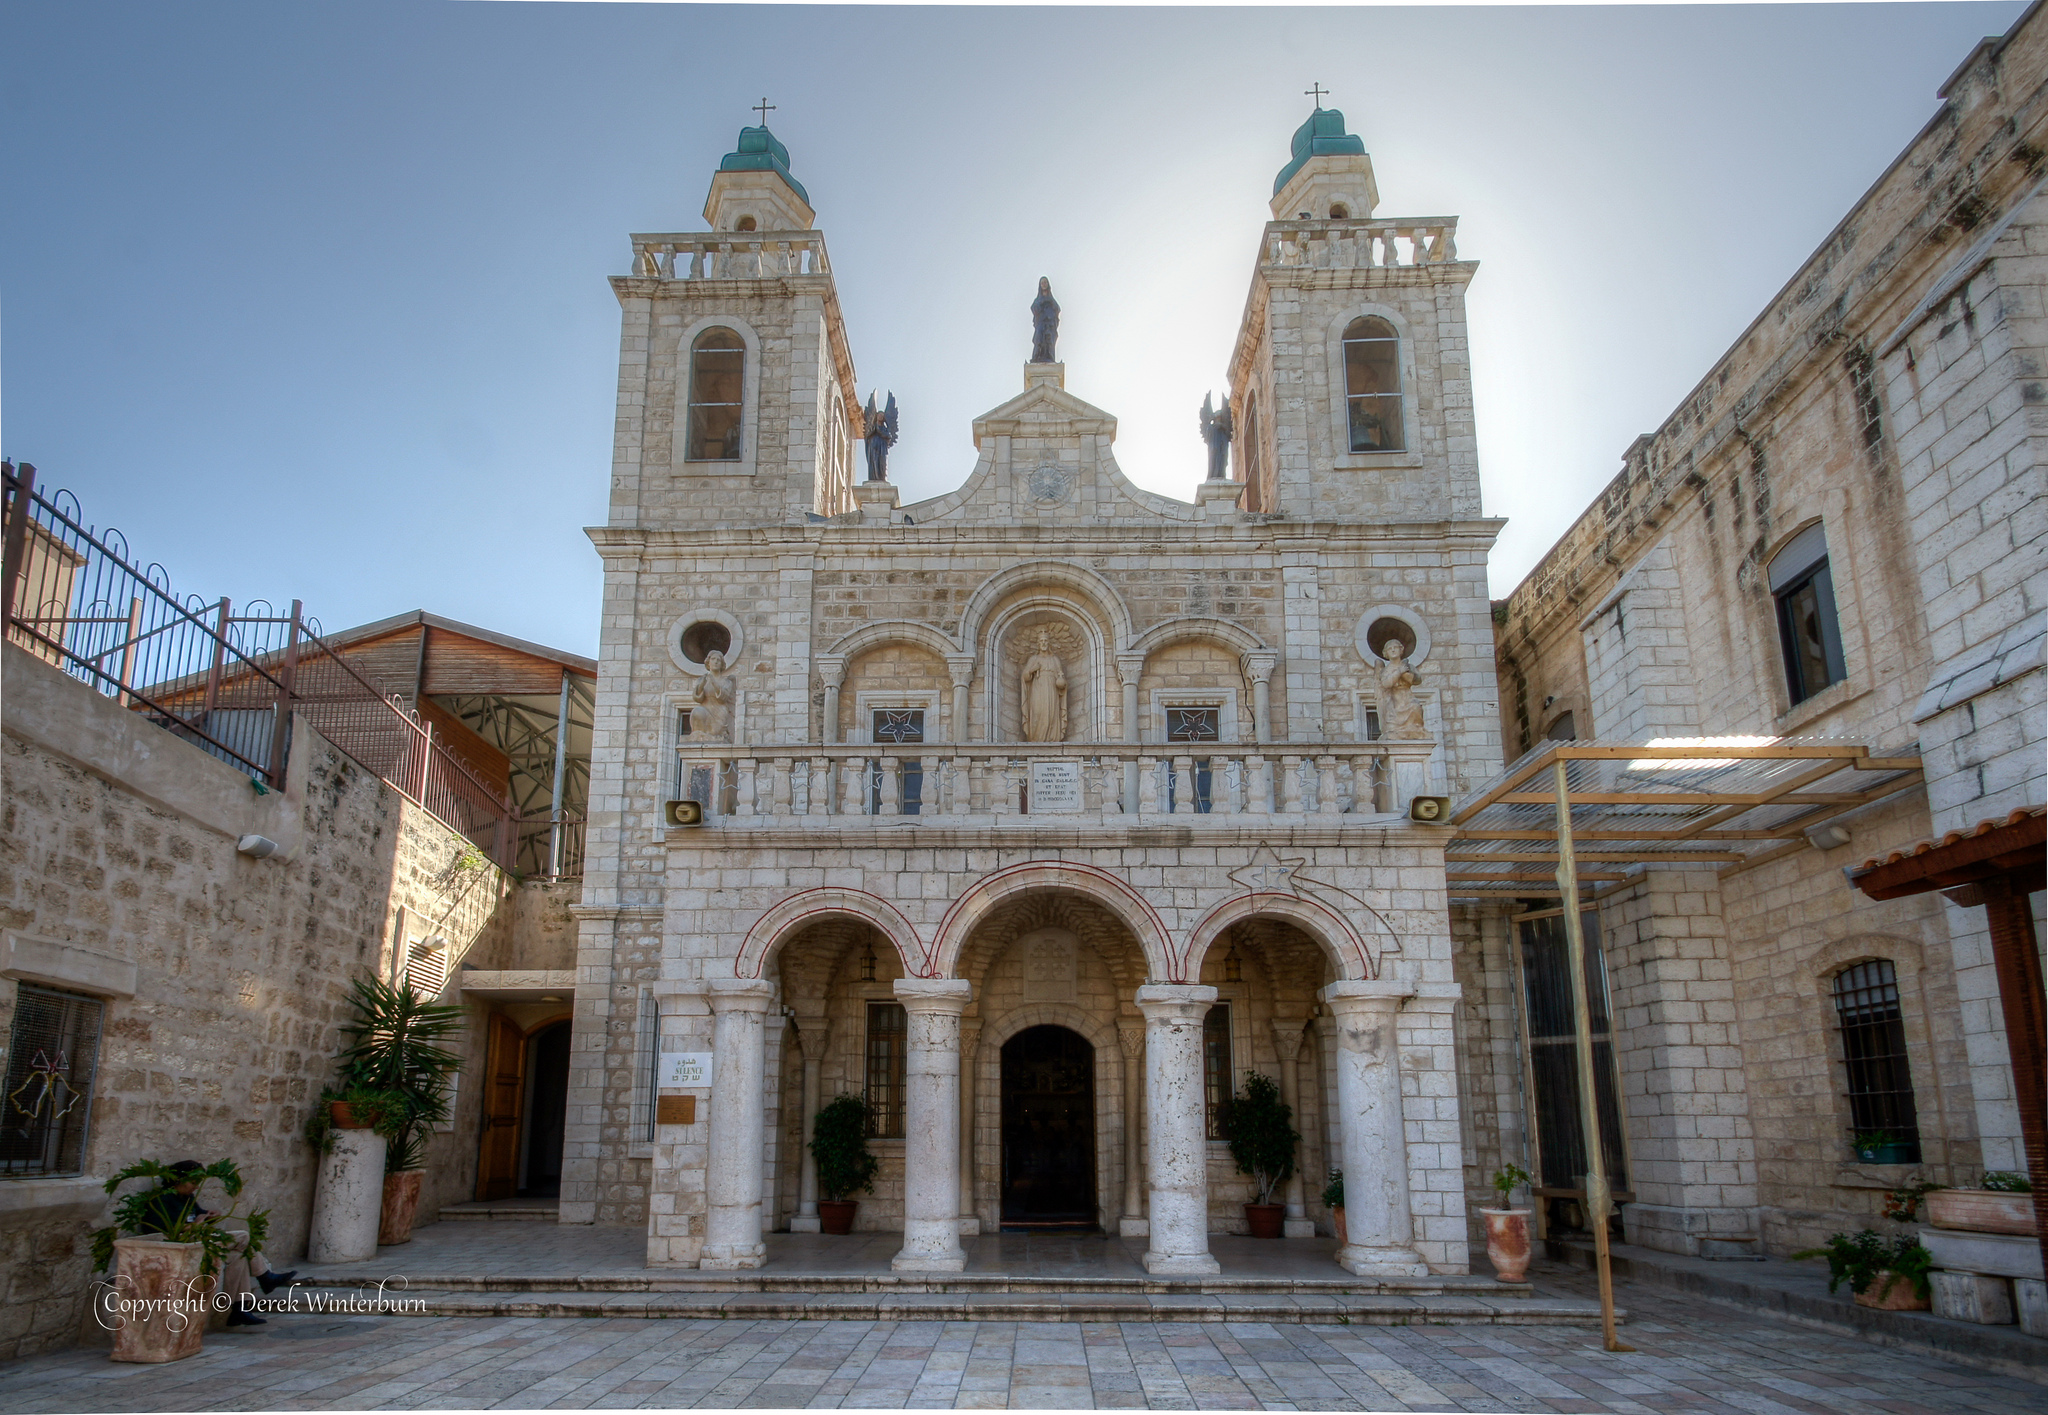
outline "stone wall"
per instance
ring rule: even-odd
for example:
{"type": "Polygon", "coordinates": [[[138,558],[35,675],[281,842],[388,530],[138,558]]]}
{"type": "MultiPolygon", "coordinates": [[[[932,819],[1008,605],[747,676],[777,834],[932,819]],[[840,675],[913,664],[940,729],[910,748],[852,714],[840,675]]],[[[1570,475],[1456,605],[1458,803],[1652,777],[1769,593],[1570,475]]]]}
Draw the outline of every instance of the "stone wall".
{"type": "MultiPolygon", "coordinates": [[[[304,1252],[315,1157],[300,1135],[314,1099],[332,1075],[350,978],[391,974],[393,932],[400,908],[431,917],[457,947],[495,956],[509,949],[508,885],[494,867],[450,869],[466,842],[296,721],[287,789],[259,797],[245,776],[10,646],[3,649],[7,715],[0,749],[6,803],[0,815],[0,926],[13,935],[52,940],[135,969],[133,996],[107,1000],[84,1175],[102,1179],[137,1159],[236,1159],[246,1180],[245,1203],[271,1211],[270,1254],[284,1267],[304,1252]],[[285,849],[262,861],[235,852],[242,833],[267,834],[285,849]]],[[[105,1204],[76,1199],[77,1180],[0,1179],[7,1205],[0,1208],[0,1359],[71,1343],[81,1333],[88,1275],[87,1235],[105,1204]]],[[[433,1142],[428,1215],[464,1190],[475,1149],[474,1118],[433,1142]]],[[[18,984],[0,979],[0,1028],[11,1019],[18,984]]]]}

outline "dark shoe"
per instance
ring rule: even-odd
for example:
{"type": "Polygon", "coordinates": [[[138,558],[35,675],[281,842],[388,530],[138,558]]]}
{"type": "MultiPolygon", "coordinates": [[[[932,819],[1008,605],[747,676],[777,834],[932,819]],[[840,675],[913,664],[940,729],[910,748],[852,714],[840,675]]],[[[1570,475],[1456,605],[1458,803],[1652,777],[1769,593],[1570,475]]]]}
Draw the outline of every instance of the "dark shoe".
{"type": "Polygon", "coordinates": [[[225,1325],[229,1328],[259,1326],[267,1324],[267,1320],[250,1312],[239,1310],[235,1310],[228,1315],[225,1325]]]}
{"type": "Polygon", "coordinates": [[[278,1287],[289,1284],[296,1276],[296,1269],[282,1272],[271,1271],[257,1276],[257,1280],[265,1294],[273,1293],[278,1287]]]}

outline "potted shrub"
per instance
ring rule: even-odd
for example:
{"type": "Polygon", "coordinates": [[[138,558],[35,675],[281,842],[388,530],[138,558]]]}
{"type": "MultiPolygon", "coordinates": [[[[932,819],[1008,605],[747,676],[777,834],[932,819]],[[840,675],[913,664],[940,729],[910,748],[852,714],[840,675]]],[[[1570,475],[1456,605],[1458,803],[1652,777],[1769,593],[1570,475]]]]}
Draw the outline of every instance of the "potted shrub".
{"type": "Polygon", "coordinates": [[[1218,1121],[1239,1172],[1253,1177],[1258,1198],[1243,1206],[1250,1234],[1257,1238],[1281,1238],[1286,1206],[1272,1202],[1273,1192],[1294,1173],[1294,1155],[1302,1137],[1291,1125],[1291,1109],[1282,1101],[1277,1083],[1257,1071],[1246,1071],[1243,1092],[1222,1102],[1218,1121]]]}
{"type": "Polygon", "coordinates": [[[1321,1194],[1322,1201],[1331,1214],[1336,1238],[1340,1245],[1349,1245],[1344,1206],[1344,1180],[1342,1169],[1332,1169],[1329,1174],[1329,1181],[1321,1194]]]}
{"type": "Polygon", "coordinates": [[[234,1161],[221,1160],[200,1170],[175,1170],[155,1160],[133,1163],[104,1183],[110,1195],[132,1179],[152,1180],[153,1187],[128,1193],[115,1202],[112,1224],[93,1233],[92,1252],[96,1271],[116,1267],[109,1294],[102,1298],[102,1317],[115,1331],[113,1361],[159,1363],[184,1359],[199,1350],[221,1269],[231,1257],[248,1257],[260,1250],[267,1235],[268,1210],[239,1217],[231,1204],[222,1212],[202,1213],[196,1197],[177,1194],[177,1184],[219,1181],[231,1201],[244,1186],[234,1161]],[[246,1231],[229,1231],[230,1221],[246,1231]]]}
{"type": "Polygon", "coordinates": [[[357,1016],[342,1029],[350,1041],[341,1058],[350,1085],[384,1097],[383,1113],[375,1126],[388,1142],[378,1242],[382,1245],[408,1243],[419,1203],[426,1148],[434,1127],[448,1122],[448,1078],[461,1069],[462,1057],[443,1044],[459,1035],[464,1025],[462,1010],[417,993],[408,981],[394,987],[377,979],[357,979],[350,999],[357,1016]]]}
{"type": "Polygon", "coordinates": [[[1893,1165],[1912,1163],[1914,1158],[1911,1141],[1888,1130],[1880,1130],[1855,1132],[1852,1143],[1858,1160],[1863,1163],[1893,1165]]]}
{"type": "Polygon", "coordinates": [[[822,1197],[818,1205],[821,1230],[826,1234],[843,1235],[851,1233],[858,1203],[848,1195],[871,1191],[878,1162],[867,1148],[867,1108],[862,1098],[844,1094],[825,1105],[816,1115],[810,1145],[822,1197]]]}
{"type": "Polygon", "coordinates": [[[1526,1274],[1531,1255],[1529,1232],[1530,1209],[1511,1207],[1513,1190],[1530,1183],[1531,1175],[1510,1162],[1492,1176],[1491,1185],[1500,1197],[1499,1207],[1481,1210],[1485,1226],[1488,1256],[1500,1282],[1526,1283],[1526,1274]]]}
{"type": "Polygon", "coordinates": [[[1977,1188],[1944,1189],[1927,1194],[1925,1201],[1929,1223],[1936,1228],[2027,1236],[2033,1235],[2037,1230],[2030,1180],[2024,1174],[1988,1170],[1977,1188]]]}
{"type": "Polygon", "coordinates": [[[1913,1234],[1903,1234],[1889,1242],[1876,1232],[1867,1228],[1854,1235],[1835,1234],[1822,1247],[1793,1253],[1795,1259],[1826,1258],[1830,1269],[1829,1293],[1833,1294],[1844,1280],[1850,1283],[1856,1304],[1882,1310],[1926,1310],[1931,1306],[1929,1272],[1932,1256],[1913,1234]]]}

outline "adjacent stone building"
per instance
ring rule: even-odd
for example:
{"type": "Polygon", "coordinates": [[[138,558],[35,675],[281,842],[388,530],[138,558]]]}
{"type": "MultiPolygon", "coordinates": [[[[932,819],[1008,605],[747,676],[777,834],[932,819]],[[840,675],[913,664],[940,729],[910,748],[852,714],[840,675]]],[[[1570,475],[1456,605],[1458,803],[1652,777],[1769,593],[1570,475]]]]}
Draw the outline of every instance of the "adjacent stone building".
{"type": "MultiPolygon", "coordinates": [[[[1348,1175],[1348,1268],[1366,1274],[1462,1273],[1469,1262],[1456,977],[1438,824],[1410,820],[1411,802],[1465,791],[1501,765],[1484,563],[1498,526],[1480,509],[1463,296],[1476,267],[1456,253],[1454,218],[1381,218],[1371,159],[1334,110],[1305,121],[1275,185],[1229,378],[1234,447],[1185,502],[1138,490],[1115,464],[1115,416],[1086,402],[1088,352],[1058,361],[1051,299],[1017,395],[973,422],[978,459],[954,492],[906,506],[884,474],[887,414],[864,414],[825,242],[780,142],[751,127],[711,180],[703,233],[634,236],[632,273],[614,278],[623,331],[610,521],[591,533],[606,567],[563,1221],[646,1222],[652,1265],[757,1267],[766,1231],[819,1227],[809,1119],[835,1095],[863,1095],[882,1171],[857,1224],[905,1234],[899,1268],[958,1269],[961,1233],[1072,1225],[1145,1238],[1152,1271],[1213,1272],[1207,1234],[1242,1230],[1248,1190],[1215,1131],[1215,1107],[1254,1069],[1274,1078],[1305,1121],[1304,1172],[1286,1190],[1290,1233],[1330,1231],[1317,1191],[1328,1168],[1348,1175]]],[[[1018,271],[1020,327],[1033,275],[1018,271]]]]}
{"type": "MultiPolygon", "coordinates": [[[[2041,444],[2048,244],[2048,33],[2032,10],[2009,35],[1980,44],[1943,88],[1941,110],[1661,427],[1628,448],[1622,471],[1496,612],[1503,734],[1511,756],[1553,740],[1835,737],[1922,762],[1924,784],[1721,867],[1634,865],[1601,891],[1595,918],[1605,949],[1632,1241],[1679,1251],[1759,1242],[1778,1254],[1877,1218],[1885,1190],[1918,1179],[1968,1185],[1985,1169],[2025,1169],[1983,911],[1928,895],[1873,904],[1843,880],[1842,870],[1917,839],[2044,806],[2043,614],[2048,614],[2048,516],[2041,444]]],[[[1481,1027],[1496,1060],[1528,1055],[1514,1024],[1534,922],[1475,946],[1460,974],[1475,1001],[1487,977],[1494,1006],[1481,1027]]],[[[1497,1151],[1557,1167],[1506,1086],[1497,1151]]]]}

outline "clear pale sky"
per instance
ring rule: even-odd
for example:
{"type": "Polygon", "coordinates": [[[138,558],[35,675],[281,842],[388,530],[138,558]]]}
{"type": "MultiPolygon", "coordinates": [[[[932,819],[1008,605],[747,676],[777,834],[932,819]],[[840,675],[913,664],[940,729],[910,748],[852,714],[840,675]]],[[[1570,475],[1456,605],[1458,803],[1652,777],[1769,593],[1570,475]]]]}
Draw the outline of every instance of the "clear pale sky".
{"type": "Polygon", "coordinates": [[[1555,9],[972,9],[404,3],[104,4],[85,0],[0,10],[0,444],[170,569],[179,592],[302,600],[331,630],[418,607],[584,653],[595,646],[600,567],[582,529],[605,516],[619,316],[605,277],[627,270],[629,232],[698,229],[710,174],[763,93],[828,237],[862,388],[894,389],[904,412],[891,472],[907,502],[957,486],[973,464],[970,419],[1019,391],[1036,278],[1048,275],[1060,300],[1069,389],[1121,418],[1117,458],[1139,484],[1186,498],[1204,465],[1195,416],[1206,390],[1221,390],[1272,182],[1319,81],[1374,157],[1384,216],[1459,215],[1459,253],[1481,262],[1469,306],[1486,511],[1509,519],[1492,565],[1494,593],[1505,594],[1615,471],[1631,439],[1657,426],[1937,109],[1936,90],[1982,36],[2006,30],[2022,3],[1555,9]]]}

